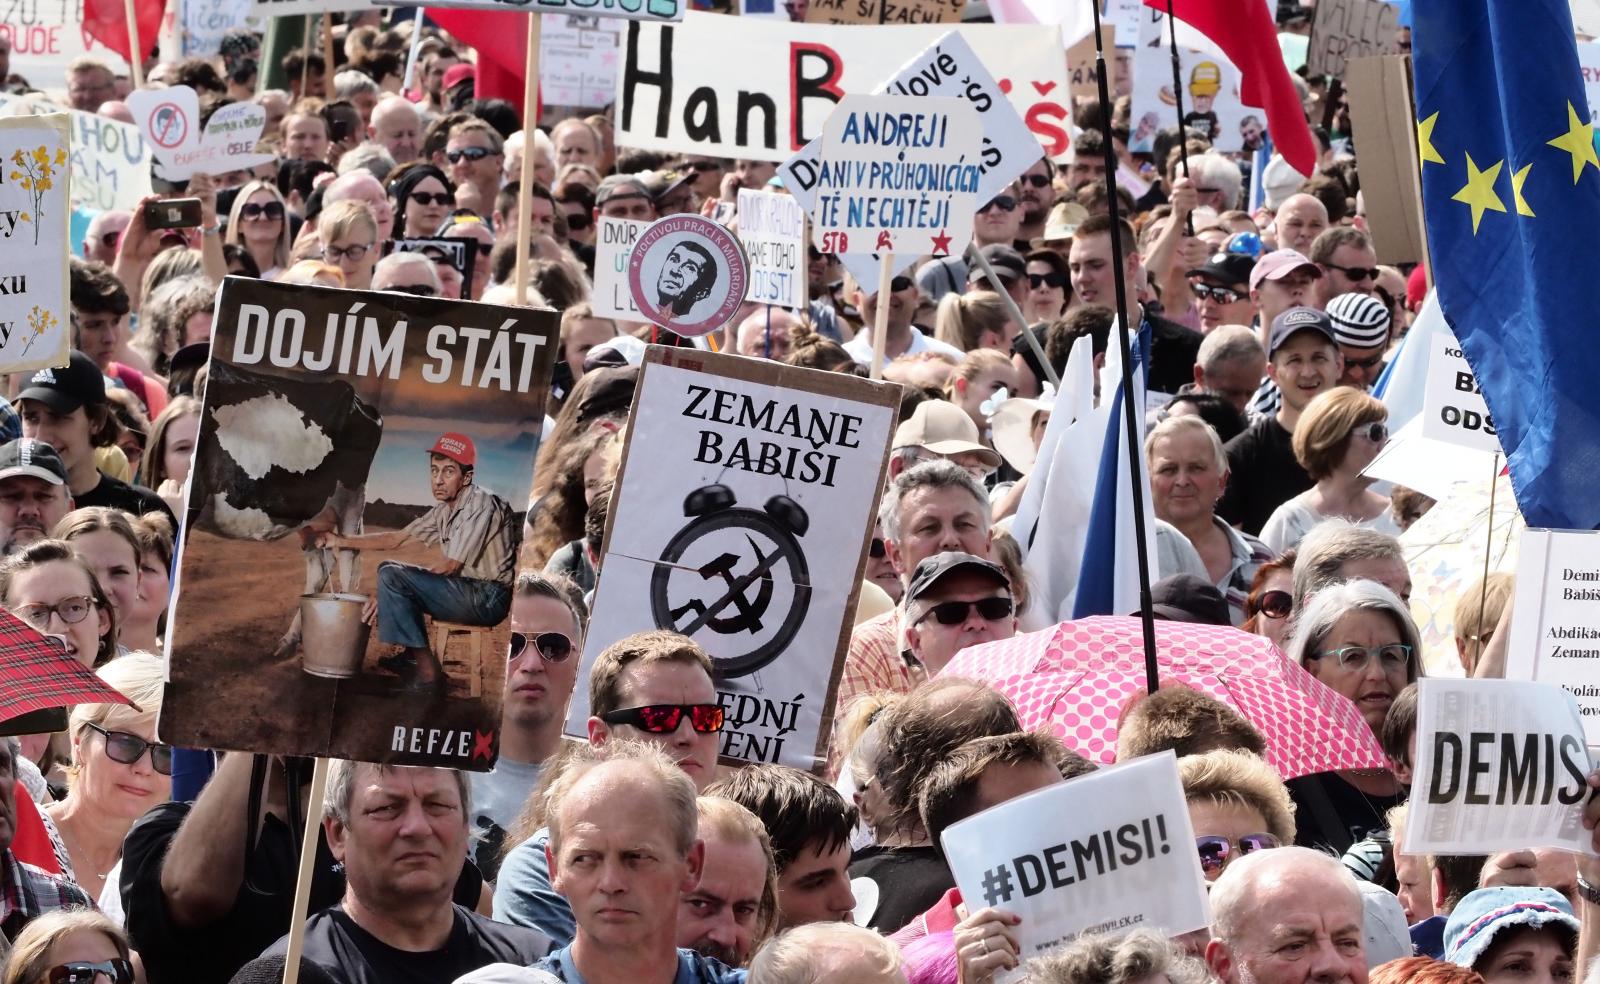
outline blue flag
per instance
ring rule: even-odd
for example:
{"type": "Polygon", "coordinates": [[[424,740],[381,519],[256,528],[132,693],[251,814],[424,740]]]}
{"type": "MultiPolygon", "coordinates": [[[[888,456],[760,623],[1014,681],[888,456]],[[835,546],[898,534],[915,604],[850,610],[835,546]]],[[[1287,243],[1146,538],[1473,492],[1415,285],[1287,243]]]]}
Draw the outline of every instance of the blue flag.
{"type": "Polygon", "coordinates": [[[1595,331],[1600,315],[1600,269],[1590,248],[1600,225],[1600,170],[1567,0],[1411,0],[1419,147],[1426,226],[1436,287],[1443,313],[1478,378],[1508,460],[1518,503],[1529,526],[1563,529],[1593,529],[1600,525],[1600,496],[1594,492],[1600,469],[1600,350],[1595,331]]]}

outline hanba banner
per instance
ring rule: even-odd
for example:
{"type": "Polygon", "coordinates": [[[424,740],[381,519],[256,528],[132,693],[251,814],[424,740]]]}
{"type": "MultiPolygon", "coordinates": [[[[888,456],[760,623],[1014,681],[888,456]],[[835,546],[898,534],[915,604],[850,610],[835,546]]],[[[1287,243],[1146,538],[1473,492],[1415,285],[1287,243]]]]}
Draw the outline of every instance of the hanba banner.
{"type": "Polygon", "coordinates": [[[168,640],[170,669],[159,729],[163,740],[186,746],[485,770],[494,763],[509,641],[507,615],[558,335],[555,312],[386,293],[298,286],[229,277],[218,296],[208,383],[189,491],[188,518],[168,640]]]}
{"type": "MultiPolygon", "coordinates": [[[[874,520],[872,508],[883,482],[899,398],[898,386],[742,357],[654,346],[647,350],[614,493],[593,612],[579,676],[586,679],[600,651],[630,634],[662,628],[692,637],[711,656],[719,701],[727,713],[719,750],[724,762],[765,762],[812,770],[824,757],[834,698],[874,520]]],[[[583,736],[590,708],[581,686],[568,712],[567,733],[583,736]]]]}
{"type": "Polygon", "coordinates": [[[67,364],[72,339],[69,281],[70,165],[69,160],[70,120],[63,114],[0,119],[0,372],[48,371],[67,364]]]}

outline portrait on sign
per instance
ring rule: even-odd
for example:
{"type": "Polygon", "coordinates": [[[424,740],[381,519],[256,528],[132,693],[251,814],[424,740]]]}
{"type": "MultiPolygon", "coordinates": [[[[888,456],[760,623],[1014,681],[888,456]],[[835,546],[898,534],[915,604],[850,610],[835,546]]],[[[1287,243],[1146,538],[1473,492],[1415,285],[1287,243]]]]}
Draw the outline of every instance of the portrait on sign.
{"type": "Polygon", "coordinates": [[[748,274],[746,258],[739,240],[715,221],[692,215],[674,215],[656,222],[639,234],[630,256],[628,274],[629,287],[638,310],[655,323],[682,335],[695,336],[706,334],[728,322],[744,299],[748,274]]]}

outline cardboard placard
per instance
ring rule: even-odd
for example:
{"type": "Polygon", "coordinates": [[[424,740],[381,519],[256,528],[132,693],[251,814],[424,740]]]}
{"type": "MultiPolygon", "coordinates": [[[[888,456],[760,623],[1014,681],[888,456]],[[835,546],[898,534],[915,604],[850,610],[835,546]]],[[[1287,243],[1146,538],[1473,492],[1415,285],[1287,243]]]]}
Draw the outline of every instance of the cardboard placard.
{"type": "Polygon", "coordinates": [[[1417,263],[1426,258],[1416,126],[1407,57],[1403,56],[1360,57],[1349,60],[1344,77],[1356,151],[1360,157],[1367,229],[1379,262],[1388,264],[1417,263]]]}
{"type": "Polygon", "coordinates": [[[71,168],[71,200],[75,206],[94,210],[133,209],[141,199],[151,193],[151,169],[153,157],[149,146],[136,126],[96,115],[68,109],[64,103],[58,103],[36,96],[20,97],[0,95],[0,117],[21,116],[36,114],[66,113],[71,123],[69,157],[71,168]]]}
{"type": "Polygon", "coordinates": [[[1456,680],[1425,678],[1418,681],[1415,775],[1402,850],[1409,854],[1483,854],[1541,846],[1590,853],[1591,836],[1582,823],[1590,761],[1578,706],[1571,694],[1554,685],[1505,680],[1456,680]]]}
{"type": "Polygon", "coordinates": [[[628,268],[629,258],[640,233],[649,226],[648,222],[602,216],[598,221],[592,302],[596,317],[642,322],[648,320],[635,303],[628,282],[628,268]]]}
{"type": "Polygon", "coordinates": [[[1482,451],[1499,452],[1500,446],[1489,411],[1471,368],[1454,339],[1446,333],[1429,339],[1434,347],[1429,359],[1424,391],[1423,436],[1482,451]]]}
{"type": "Polygon", "coordinates": [[[223,36],[230,30],[247,26],[252,10],[252,0],[180,0],[181,45],[183,57],[208,57],[218,54],[223,36]]]}
{"type": "Polygon", "coordinates": [[[1600,746],[1600,645],[1600,533],[1585,531],[1560,531],[1529,528],[1523,532],[1519,541],[1511,640],[1507,659],[1506,678],[1562,685],[1578,700],[1588,746],[1600,746]]]}
{"type": "Polygon", "coordinates": [[[189,491],[189,518],[167,641],[170,668],[159,729],[163,740],[187,746],[484,770],[494,762],[510,634],[505,621],[559,333],[556,312],[380,292],[326,289],[228,277],[217,300],[209,379],[189,491]],[[402,646],[426,648],[443,664],[445,689],[408,691],[409,673],[379,661],[402,646]],[[376,599],[376,623],[369,635],[357,626],[366,602],[376,599]]]}
{"type": "Polygon", "coordinates": [[[740,189],[737,194],[737,231],[749,262],[750,277],[745,299],[751,302],[781,306],[796,310],[806,308],[808,301],[808,260],[804,236],[805,214],[799,202],[791,195],[740,189]]]}
{"type": "MultiPolygon", "coordinates": [[[[1210,136],[1215,150],[1235,153],[1245,148],[1247,132],[1258,135],[1265,127],[1265,110],[1244,106],[1239,95],[1240,72],[1214,45],[1202,48],[1179,47],[1180,78],[1185,90],[1182,94],[1185,124],[1210,136]]],[[[1177,125],[1176,98],[1172,90],[1171,51],[1163,32],[1158,43],[1142,45],[1134,51],[1132,97],[1132,129],[1128,148],[1134,152],[1150,152],[1156,132],[1177,125]]]]}
{"type": "Polygon", "coordinates": [[[814,24],[852,25],[925,24],[956,23],[961,20],[965,0],[809,0],[804,23],[814,24]]]}
{"type": "MultiPolygon", "coordinates": [[[[683,0],[437,0],[428,6],[462,9],[505,11],[517,11],[536,14],[573,14],[653,22],[668,22],[681,20],[689,5],[683,0]]],[[[373,4],[379,6],[410,6],[412,0],[369,0],[373,4]]]]}
{"type": "Polygon", "coordinates": [[[70,156],[68,149],[72,122],[63,114],[0,119],[0,271],[0,372],[19,372],[36,369],[44,373],[67,364],[72,341],[69,281],[70,156]]]}
{"type": "MultiPolygon", "coordinates": [[[[1094,35],[1091,33],[1070,44],[1066,50],[1070,91],[1074,98],[1098,100],[1099,94],[1097,77],[1095,73],[1097,61],[1094,35]]],[[[1132,93],[1132,67],[1134,48],[1125,47],[1106,52],[1106,60],[1110,73],[1109,86],[1113,99],[1132,93]]]]}
{"type": "Polygon", "coordinates": [[[422,253],[435,263],[447,265],[461,276],[461,298],[469,300],[477,256],[479,243],[473,239],[436,237],[422,238],[418,237],[386,241],[384,249],[385,256],[397,252],[413,252],[422,253]]]}
{"type": "Polygon", "coordinates": [[[9,71],[26,79],[32,87],[65,101],[66,68],[76,58],[88,56],[107,64],[115,74],[126,76],[130,70],[126,60],[97,41],[87,36],[83,30],[83,0],[31,0],[27,3],[12,3],[0,6],[0,36],[10,41],[9,71]]]}
{"type": "Polygon", "coordinates": [[[971,103],[954,97],[846,96],[825,124],[817,168],[816,203],[812,212],[814,242],[822,252],[839,254],[886,252],[941,256],[963,251],[971,236],[981,172],[982,125],[971,103]]]}
{"type": "MultiPolygon", "coordinates": [[[[834,104],[846,94],[881,91],[883,82],[950,33],[942,26],[838,27],[688,12],[681,25],[629,24],[617,94],[617,141],[627,146],[664,152],[783,161],[817,138],[834,104]]],[[[1012,26],[973,23],[956,30],[999,81],[1003,92],[1044,154],[1055,158],[1066,154],[1070,144],[1070,102],[1058,28],[1046,25],[1012,26]]],[[[902,95],[960,95],[968,75],[939,72],[935,55],[933,72],[902,95]]]]}
{"type": "Polygon", "coordinates": [[[1163,936],[1174,936],[1210,925],[1205,883],[1174,754],[1168,751],[1111,767],[1004,802],[947,828],[942,837],[942,847],[962,896],[971,910],[998,905],[1022,917],[1017,932],[1023,962],[1088,932],[1122,932],[1147,928],[1163,936]]]}
{"type": "MultiPolygon", "coordinates": [[[[724,762],[769,762],[810,770],[824,760],[833,707],[873,522],[873,505],[883,482],[900,393],[894,385],[736,356],[654,346],[647,350],[614,493],[580,678],[586,677],[600,651],[627,635],[659,628],[687,633],[712,656],[719,702],[728,710],[719,750],[724,762]]],[[[566,733],[583,736],[590,708],[581,687],[572,700],[566,733]]]]}
{"type": "Polygon", "coordinates": [[[1310,76],[1327,75],[1343,77],[1348,61],[1353,58],[1393,54],[1395,36],[1399,18],[1399,5],[1385,0],[1320,0],[1315,4],[1311,37],[1307,51],[1307,71],[1310,76]]]}
{"type": "Polygon", "coordinates": [[[273,155],[256,153],[256,146],[266,121],[266,110],[256,103],[234,103],[217,110],[201,126],[198,96],[189,86],[172,86],[158,89],[141,89],[130,93],[126,102],[159,165],[161,176],[168,180],[180,181],[198,174],[214,175],[251,168],[274,161],[273,155]]]}
{"type": "Polygon", "coordinates": [[[540,98],[544,105],[589,108],[605,107],[614,97],[620,58],[622,26],[620,20],[589,15],[543,14],[540,38],[540,98]]]}

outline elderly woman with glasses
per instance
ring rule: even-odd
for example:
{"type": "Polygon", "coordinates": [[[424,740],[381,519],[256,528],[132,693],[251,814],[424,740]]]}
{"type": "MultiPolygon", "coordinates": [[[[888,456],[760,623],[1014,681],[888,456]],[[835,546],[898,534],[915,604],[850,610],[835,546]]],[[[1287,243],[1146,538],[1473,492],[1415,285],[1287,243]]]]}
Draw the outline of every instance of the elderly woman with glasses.
{"type": "Polygon", "coordinates": [[[1354,387],[1340,386],[1318,395],[1305,408],[1293,434],[1292,447],[1296,459],[1316,485],[1279,506],[1262,529],[1260,538],[1269,548],[1280,552],[1296,545],[1310,529],[1327,519],[1339,518],[1395,536],[1402,531],[1392,512],[1390,499],[1371,490],[1375,479],[1362,474],[1388,442],[1387,408],[1375,398],[1354,387]]]}
{"type": "Polygon", "coordinates": [[[156,805],[171,798],[172,747],[155,741],[165,673],[163,660],[147,653],[137,652],[113,660],[98,672],[101,680],[133,701],[137,708],[124,704],[82,704],[74,707],[68,723],[72,749],[67,798],[46,808],[68,850],[74,879],[90,896],[98,898],[109,882],[115,892],[116,880],[109,880],[121,858],[123,840],[134,822],[156,805]]]}
{"type": "MultiPolygon", "coordinates": [[[[1387,588],[1373,581],[1355,580],[1325,588],[1310,596],[1296,616],[1285,655],[1356,706],[1375,737],[1381,739],[1384,723],[1399,693],[1420,675],[1420,637],[1405,604],[1387,588]]],[[[1312,774],[1287,783],[1299,808],[1297,842],[1303,846],[1331,848],[1339,854],[1374,831],[1386,829],[1386,811],[1405,800],[1405,789],[1389,769],[1374,769],[1312,774]]]]}
{"type": "Polygon", "coordinates": [[[128,937],[118,925],[101,913],[86,909],[69,909],[45,914],[30,922],[14,939],[0,975],[2,984],[135,984],[128,937]]]}

